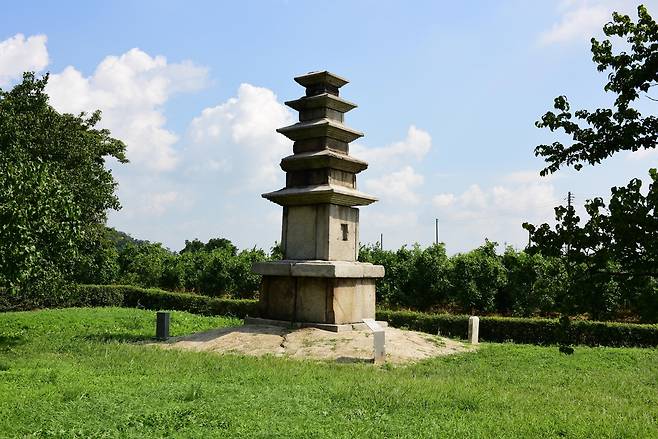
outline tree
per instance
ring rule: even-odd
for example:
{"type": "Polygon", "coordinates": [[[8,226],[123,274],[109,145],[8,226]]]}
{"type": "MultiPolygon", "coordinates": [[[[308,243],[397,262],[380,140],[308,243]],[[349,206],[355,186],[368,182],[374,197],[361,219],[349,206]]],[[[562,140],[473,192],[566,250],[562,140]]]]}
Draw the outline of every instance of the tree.
{"type": "Polygon", "coordinates": [[[472,313],[495,311],[496,297],[498,293],[507,282],[507,271],[496,253],[497,243],[486,240],[485,244],[469,252],[455,255],[452,259],[451,284],[454,290],[458,304],[462,309],[472,313]]]}
{"type": "Polygon", "coordinates": [[[644,6],[640,5],[638,9],[638,20],[635,24],[629,16],[613,13],[613,21],[605,25],[603,29],[606,36],[626,38],[630,52],[613,53],[613,46],[610,40],[599,42],[593,37],[591,51],[599,72],[610,71],[604,90],[617,94],[613,108],[601,108],[594,111],[579,110],[572,114],[566,95],[555,98],[554,107],[559,113],[549,111],[535,124],[540,128],[547,128],[552,131],[563,130],[574,142],[567,146],[558,141],[548,145],[538,145],[535,150],[536,155],[544,158],[548,166],[540,172],[544,175],[555,172],[563,165],[572,166],[579,171],[586,164],[594,165],[620,151],[631,151],[655,149],[658,138],[658,119],[655,115],[644,116],[633,106],[641,96],[654,100],[646,93],[658,83],[658,25],[652,18],[644,6]]]}
{"type": "Polygon", "coordinates": [[[195,239],[191,241],[185,239],[185,246],[180,252],[181,254],[199,252],[203,251],[207,252],[211,252],[216,249],[225,249],[233,256],[237,255],[238,249],[231,241],[225,238],[212,238],[206,243],[204,243],[198,239],[195,239]]]}
{"type": "Polygon", "coordinates": [[[151,243],[147,241],[139,244],[128,243],[119,254],[118,261],[120,272],[119,276],[121,283],[146,287],[154,287],[161,286],[162,279],[170,260],[174,259],[174,255],[160,243],[151,243]]]}
{"type": "Polygon", "coordinates": [[[45,288],[56,280],[72,280],[77,273],[89,272],[95,258],[89,253],[105,248],[101,241],[105,235],[104,225],[107,209],[120,209],[120,204],[115,194],[116,184],[110,171],[105,166],[105,158],[112,157],[125,164],[125,145],[120,141],[112,138],[107,130],[94,128],[100,122],[100,111],[87,115],[60,114],[48,104],[48,97],[44,90],[48,80],[47,75],[39,79],[32,73],[25,73],[22,82],[9,91],[0,90],[0,285],[14,291],[35,289],[41,284],[45,288]]]}
{"type": "MultiPolygon", "coordinates": [[[[578,304],[591,303],[589,311],[592,315],[603,314],[612,307],[612,301],[626,300],[647,319],[658,319],[658,292],[655,288],[655,279],[658,273],[658,174],[655,169],[649,169],[650,182],[645,196],[642,191],[642,181],[636,178],[623,187],[613,187],[608,205],[601,197],[586,201],[585,210],[589,217],[583,224],[572,206],[560,206],[555,208],[557,224],[553,230],[547,223],[538,227],[525,223],[524,227],[530,232],[531,241],[530,250],[548,255],[563,255],[566,259],[572,287],[562,302],[563,313],[578,311],[578,304]],[[621,293],[619,287],[622,283],[625,291],[621,293]],[[588,296],[577,299],[578,294],[588,296]]],[[[562,166],[572,166],[578,171],[586,164],[595,165],[618,152],[655,149],[658,138],[658,118],[654,115],[643,116],[636,107],[642,98],[656,100],[647,94],[658,82],[658,26],[644,6],[639,6],[637,23],[628,16],[613,12],[612,21],[603,27],[606,36],[626,39],[628,51],[614,52],[612,42],[608,39],[600,42],[593,38],[591,51],[598,70],[610,72],[604,90],[616,94],[613,107],[571,112],[567,97],[561,96],[554,100],[555,113],[550,110],[536,123],[537,127],[565,133],[572,140],[569,146],[558,141],[536,147],[535,154],[544,158],[547,164],[541,175],[556,172],[562,166]]]]}

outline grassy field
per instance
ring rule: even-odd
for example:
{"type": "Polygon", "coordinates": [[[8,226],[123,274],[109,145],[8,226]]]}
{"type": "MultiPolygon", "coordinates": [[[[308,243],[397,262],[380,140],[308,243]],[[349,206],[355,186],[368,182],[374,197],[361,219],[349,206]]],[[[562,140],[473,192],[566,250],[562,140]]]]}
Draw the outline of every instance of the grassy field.
{"type": "MultiPolygon", "coordinates": [[[[258,358],[162,350],[134,343],[149,339],[154,329],[154,313],[135,309],[99,308],[0,314],[0,437],[204,437],[470,437],[658,437],[658,349],[577,348],[573,356],[560,355],[557,348],[504,344],[483,344],[478,352],[427,361],[407,367],[377,367],[365,364],[342,365],[273,358],[258,358]]],[[[172,334],[179,335],[221,326],[240,324],[240,320],[172,313],[172,334]]]]}

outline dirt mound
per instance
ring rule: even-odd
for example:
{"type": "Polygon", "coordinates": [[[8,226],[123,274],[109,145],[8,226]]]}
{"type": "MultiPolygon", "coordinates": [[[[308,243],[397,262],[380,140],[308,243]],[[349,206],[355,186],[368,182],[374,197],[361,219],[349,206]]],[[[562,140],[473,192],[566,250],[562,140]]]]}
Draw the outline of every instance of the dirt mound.
{"type": "MultiPolygon", "coordinates": [[[[167,349],[181,349],[197,351],[208,351],[222,353],[232,353],[258,356],[267,354],[295,358],[325,360],[344,362],[371,362],[373,357],[373,334],[367,331],[332,332],[314,328],[291,329],[276,326],[258,325],[246,325],[238,327],[221,328],[186,336],[172,338],[166,342],[156,344],[167,349]]],[[[392,363],[403,363],[437,356],[448,355],[472,350],[473,347],[450,339],[423,333],[387,327],[385,331],[386,345],[386,361],[392,363]]]]}

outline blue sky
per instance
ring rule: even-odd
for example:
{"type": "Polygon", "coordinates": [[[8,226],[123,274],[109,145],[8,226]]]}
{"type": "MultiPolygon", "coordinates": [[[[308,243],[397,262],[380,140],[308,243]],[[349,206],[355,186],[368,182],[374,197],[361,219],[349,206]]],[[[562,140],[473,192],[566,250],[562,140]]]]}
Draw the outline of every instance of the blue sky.
{"type": "MultiPolygon", "coordinates": [[[[380,202],[361,209],[361,243],[374,243],[383,232],[386,249],[417,242],[425,246],[434,240],[434,218],[440,219],[441,238],[450,253],[471,249],[487,239],[522,247],[528,238],[520,223],[551,220],[553,206],[564,201],[567,191],[575,193],[577,202],[608,193],[611,186],[623,184],[633,177],[645,177],[649,167],[656,166],[658,153],[620,154],[603,165],[578,172],[563,170],[548,179],[537,176],[543,162],[532,154],[535,145],[554,140],[555,136],[534,127],[534,121],[552,106],[552,98],[565,93],[575,107],[595,108],[611,101],[602,91],[605,75],[596,72],[589,50],[589,37],[597,36],[613,10],[634,14],[637,3],[623,0],[501,1],[470,2],[404,1],[345,1],[323,2],[279,1],[201,2],[132,1],[94,2],[10,2],[0,16],[0,88],[11,87],[25,69],[51,73],[50,101],[60,112],[103,110],[103,124],[128,144],[129,165],[112,164],[124,209],[110,214],[109,224],[138,238],[160,242],[177,251],[187,239],[225,236],[242,247],[270,247],[280,236],[281,208],[261,198],[259,194],[283,187],[285,174],[277,167],[280,158],[291,153],[291,143],[273,130],[294,121],[294,113],[281,104],[304,93],[291,78],[312,70],[329,70],[351,80],[341,94],[360,106],[346,115],[346,124],[366,133],[352,148],[353,155],[369,160],[370,168],[358,176],[360,189],[380,197],[380,202]]],[[[656,1],[644,3],[654,13],[656,1]]]]}

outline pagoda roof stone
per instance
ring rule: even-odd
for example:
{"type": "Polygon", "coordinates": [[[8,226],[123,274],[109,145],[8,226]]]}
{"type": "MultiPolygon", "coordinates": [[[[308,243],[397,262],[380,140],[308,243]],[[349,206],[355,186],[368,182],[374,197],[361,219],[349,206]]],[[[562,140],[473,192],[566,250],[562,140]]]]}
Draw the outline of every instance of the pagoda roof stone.
{"type": "Polygon", "coordinates": [[[317,71],[315,72],[310,72],[304,75],[299,76],[294,78],[297,83],[305,87],[311,87],[318,84],[328,84],[334,87],[339,88],[350,82],[348,80],[330,72],[326,71],[317,71]]]}
{"type": "Polygon", "coordinates": [[[345,113],[357,107],[357,105],[330,93],[322,93],[322,94],[304,97],[294,100],[285,102],[285,104],[295,110],[300,111],[318,108],[329,108],[337,111],[341,113],[345,113]]]}
{"type": "Polygon", "coordinates": [[[363,136],[363,133],[348,127],[337,121],[325,118],[301,122],[292,125],[277,129],[276,131],[295,141],[321,137],[330,137],[348,143],[363,136]]]}
{"type": "Polygon", "coordinates": [[[292,206],[301,205],[322,204],[326,203],[347,206],[368,205],[376,201],[377,198],[350,188],[342,186],[337,186],[325,184],[312,186],[300,187],[284,188],[274,192],[262,194],[262,197],[282,206],[292,206]]]}
{"type": "Polygon", "coordinates": [[[281,160],[280,166],[285,172],[310,169],[331,168],[349,172],[358,173],[366,169],[368,165],[366,162],[345,154],[339,153],[329,149],[323,149],[325,150],[294,154],[286,157],[281,160]]]}

